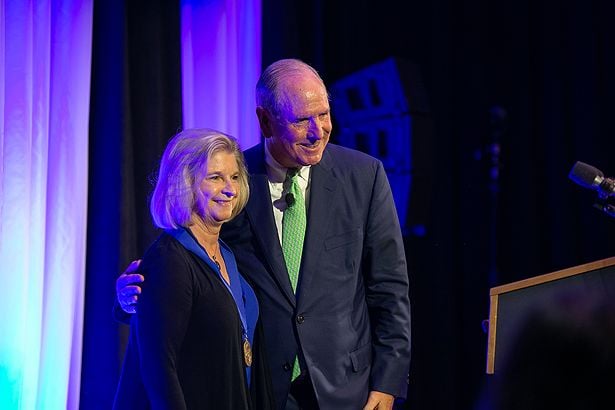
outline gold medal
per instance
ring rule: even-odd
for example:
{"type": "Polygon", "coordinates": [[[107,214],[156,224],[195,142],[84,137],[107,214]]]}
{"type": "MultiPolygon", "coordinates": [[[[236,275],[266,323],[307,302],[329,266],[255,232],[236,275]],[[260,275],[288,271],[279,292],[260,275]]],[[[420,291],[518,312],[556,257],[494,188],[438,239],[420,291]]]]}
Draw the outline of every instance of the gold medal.
{"type": "Polygon", "coordinates": [[[244,361],[246,365],[246,366],[250,367],[252,364],[252,350],[249,342],[246,338],[243,343],[243,347],[244,361]]]}

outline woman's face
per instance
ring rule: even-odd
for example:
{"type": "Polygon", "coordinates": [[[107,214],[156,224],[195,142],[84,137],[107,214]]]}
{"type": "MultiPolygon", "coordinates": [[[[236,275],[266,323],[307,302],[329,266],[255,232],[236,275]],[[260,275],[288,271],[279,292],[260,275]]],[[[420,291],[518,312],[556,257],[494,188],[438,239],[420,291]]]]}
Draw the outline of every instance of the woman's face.
{"type": "Polygon", "coordinates": [[[212,155],[207,164],[207,173],[200,186],[204,199],[202,216],[204,220],[215,225],[220,225],[231,218],[233,208],[236,204],[240,189],[239,174],[239,169],[235,156],[231,153],[223,151],[219,151],[212,155]]]}

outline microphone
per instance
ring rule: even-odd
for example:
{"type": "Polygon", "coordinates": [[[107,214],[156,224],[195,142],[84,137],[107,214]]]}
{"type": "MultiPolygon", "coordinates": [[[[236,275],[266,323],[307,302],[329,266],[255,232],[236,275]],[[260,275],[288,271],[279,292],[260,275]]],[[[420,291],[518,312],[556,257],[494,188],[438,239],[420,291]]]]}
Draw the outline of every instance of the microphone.
{"type": "Polygon", "coordinates": [[[287,207],[291,207],[295,203],[295,199],[293,194],[289,192],[285,196],[285,201],[287,205],[287,207]]]}
{"type": "Polygon", "coordinates": [[[577,161],[569,173],[569,178],[574,182],[583,187],[598,191],[599,197],[605,199],[611,196],[615,195],[615,180],[610,178],[605,178],[603,172],[592,166],[582,162],[577,161]]]}

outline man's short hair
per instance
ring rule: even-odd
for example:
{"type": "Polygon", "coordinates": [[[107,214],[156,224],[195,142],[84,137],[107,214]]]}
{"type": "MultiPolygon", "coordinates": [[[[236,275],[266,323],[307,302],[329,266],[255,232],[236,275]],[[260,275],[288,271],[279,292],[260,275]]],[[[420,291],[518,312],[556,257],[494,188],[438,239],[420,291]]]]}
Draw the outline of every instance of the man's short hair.
{"type": "Polygon", "coordinates": [[[256,85],[256,103],[257,107],[261,107],[274,114],[279,114],[281,110],[280,104],[281,98],[279,85],[282,79],[294,76],[298,76],[305,75],[306,73],[314,75],[322,84],[323,88],[326,90],[324,82],[318,73],[314,68],[302,61],[297,59],[281,59],[268,66],[262,73],[256,85]]]}

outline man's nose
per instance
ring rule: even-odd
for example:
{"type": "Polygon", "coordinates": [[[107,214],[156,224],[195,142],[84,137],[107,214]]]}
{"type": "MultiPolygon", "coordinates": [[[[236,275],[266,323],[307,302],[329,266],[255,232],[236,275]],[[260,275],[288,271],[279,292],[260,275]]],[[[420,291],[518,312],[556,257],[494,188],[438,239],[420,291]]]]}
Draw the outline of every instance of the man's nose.
{"type": "Polygon", "coordinates": [[[309,133],[308,137],[313,140],[318,140],[323,139],[324,135],[324,125],[322,121],[317,117],[310,119],[310,124],[309,133]]]}

